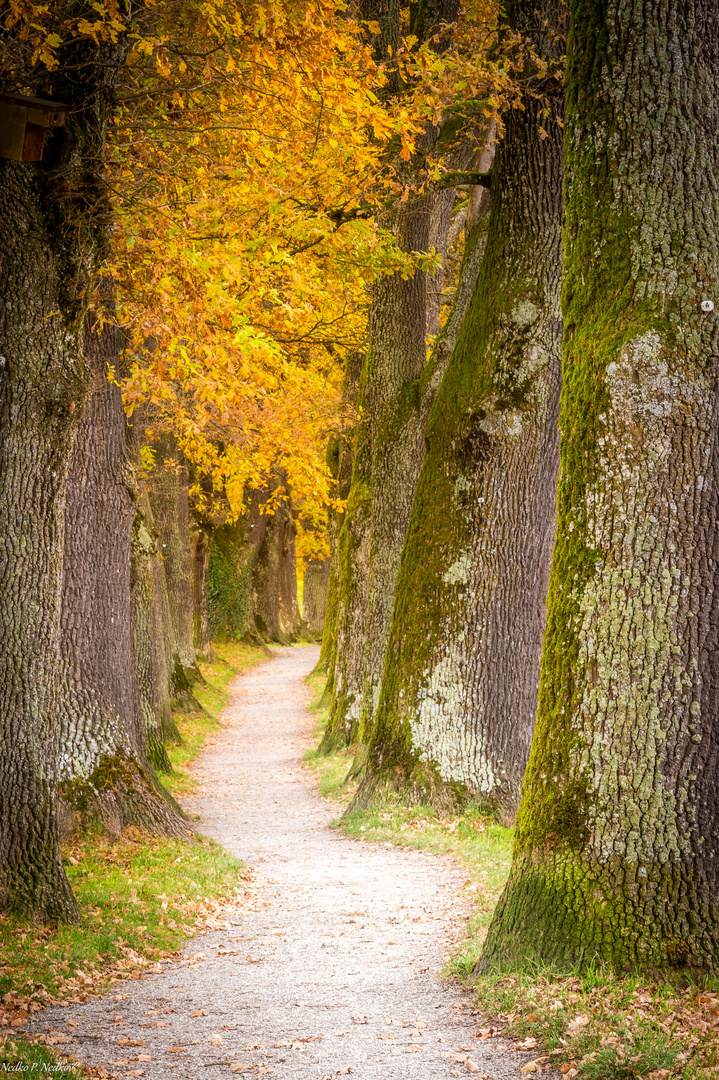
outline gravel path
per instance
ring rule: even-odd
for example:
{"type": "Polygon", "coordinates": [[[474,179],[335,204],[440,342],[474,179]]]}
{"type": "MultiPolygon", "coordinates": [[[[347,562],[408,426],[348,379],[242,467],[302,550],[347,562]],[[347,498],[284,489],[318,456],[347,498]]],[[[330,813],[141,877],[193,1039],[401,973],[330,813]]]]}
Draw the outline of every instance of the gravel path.
{"type": "Polygon", "coordinates": [[[252,873],[254,902],[231,918],[235,925],[194,938],[179,961],[166,963],[164,972],[118,986],[117,991],[73,1007],[49,1010],[31,1024],[34,1030],[68,1031],[67,1022],[75,1023],[72,1053],[119,1076],[172,1077],[207,1080],[267,1074],[274,1080],[317,1080],[350,1074],[361,1080],[430,1080],[463,1075],[517,1080],[527,1057],[498,1040],[474,1039],[477,1021],[470,999],[455,982],[438,976],[448,949],[463,931],[465,903],[458,894],[463,878],[451,861],[391,846],[357,842],[328,827],[338,808],[317,795],[312,775],[300,765],[315,726],[305,710],[308,695],[304,680],[319,656],[314,646],[279,649],[273,658],[238,679],[226,717],[227,724],[198,759],[199,795],[184,802],[188,811],[202,815],[201,829],[243,860],[252,873]]]}

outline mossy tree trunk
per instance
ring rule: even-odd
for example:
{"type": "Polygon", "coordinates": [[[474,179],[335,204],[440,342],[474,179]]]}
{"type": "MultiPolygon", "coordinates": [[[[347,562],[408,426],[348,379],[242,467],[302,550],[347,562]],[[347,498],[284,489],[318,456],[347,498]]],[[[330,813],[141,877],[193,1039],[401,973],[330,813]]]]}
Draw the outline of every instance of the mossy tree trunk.
{"type": "Polygon", "coordinates": [[[85,355],[95,374],[94,384],[76,436],[69,470],[65,515],[61,623],[61,673],[58,697],[60,736],[58,777],[63,809],[63,825],[97,819],[107,831],[118,834],[128,824],[158,833],[186,835],[189,830],[159,783],[150,760],[140,695],[131,611],[131,537],[136,513],[132,490],[133,478],[127,446],[127,425],[119,387],[107,380],[108,364],[117,371],[121,331],[107,322],[99,335],[88,318],[84,338],[85,355]]]}
{"type": "Polygon", "coordinates": [[[37,68],[17,75],[18,83],[72,107],[66,127],[50,137],[43,162],[32,164],[0,159],[0,403],[0,745],[0,909],[21,911],[37,920],[74,919],[78,913],[60,858],[56,805],[56,778],[59,729],[57,707],[60,672],[60,611],[66,482],[73,441],[93,374],[83,355],[81,337],[82,315],[102,253],[108,216],[107,193],[103,183],[106,130],[113,103],[112,91],[127,54],[123,32],[112,44],[72,42],[72,80],[63,73],[66,54],[61,47],[58,70],[50,74],[37,68]]]}
{"type": "Polygon", "coordinates": [[[428,422],[425,455],[403,554],[380,700],[369,739],[366,770],[356,801],[365,805],[379,788],[389,785],[413,798],[437,800],[478,798],[510,817],[515,813],[533,729],[549,567],[554,534],[561,337],[560,315],[562,171],[561,96],[550,96],[552,114],[543,125],[540,103],[528,97],[523,108],[508,113],[492,174],[492,195],[486,247],[474,294],[428,422]]]}
{"type": "Polygon", "coordinates": [[[244,518],[235,523],[226,523],[212,530],[208,588],[208,613],[209,631],[212,639],[221,642],[240,639],[253,630],[249,592],[249,584],[251,568],[251,558],[243,559],[245,545],[244,540],[248,525],[244,518]]]}
{"type": "Polygon", "coordinates": [[[537,724],[524,790],[512,869],[488,935],[483,964],[570,964],[598,957],[622,968],[719,968],[719,793],[716,780],[719,763],[719,561],[717,554],[719,503],[719,255],[717,175],[719,171],[719,12],[716,3],[683,0],[669,8],[651,1],[639,10],[621,0],[596,3],[572,0],[567,80],[565,271],[563,310],[566,329],[557,538],[551,576],[537,724]]]}
{"type": "MultiPolygon", "coordinates": [[[[362,740],[378,700],[401,552],[424,449],[424,426],[435,385],[431,379],[419,386],[427,357],[427,335],[438,332],[442,272],[430,276],[419,271],[407,282],[398,274],[383,278],[372,287],[367,356],[361,382],[362,420],[356,431],[354,470],[344,523],[339,539],[338,622],[332,710],[323,743],[325,749],[362,740]]],[[[393,211],[390,225],[396,232],[403,251],[427,251],[431,247],[446,254],[454,192],[440,191],[407,202],[393,211]]],[[[438,32],[441,24],[454,21],[459,7],[451,0],[422,4],[412,15],[413,34],[441,51],[448,43],[438,32]]],[[[393,23],[400,11],[391,5],[373,13],[382,30],[380,44],[393,41],[393,23]]],[[[421,156],[440,138],[440,129],[429,127],[420,140],[421,156]]],[[[468,165],[469,149],[460,144],[455,150],[459,167],[468,165]]],[[[435,350],[434,371],[447,361],[442,347],[435,350]]]]}

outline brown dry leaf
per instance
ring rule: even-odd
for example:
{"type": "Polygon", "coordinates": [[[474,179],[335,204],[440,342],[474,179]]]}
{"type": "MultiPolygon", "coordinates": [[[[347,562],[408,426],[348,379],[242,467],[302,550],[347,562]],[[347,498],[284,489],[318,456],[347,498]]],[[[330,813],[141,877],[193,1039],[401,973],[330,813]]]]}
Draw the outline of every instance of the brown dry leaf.
{"type": "Polygon", "coordinates": [[[512,1049],[516,1051],[530,1050],[536,1048],[538,1044],[537,1039],[532,1037],[528,1037],[513,1046],[512,1049]]]}
{"type": "Polygon", "coordinates": [[[185,1051],[183,1048],[179,1047],[168,1047],[168,1052],[175,1053],[184,1053],[185,1051]]]}
{"type": "Polygon", "coordinates": [[[589,1017],[585,1015],[577,1015],[567,1026],[567,1031],[574,1033],[589,1024],[589,1017]]]}
{"type": "Polygon", "coordinates": [[[211,1045],[216,1046],[222,1046],[223,1042],[222,1038],[219,1034],[215,1033],[211,1035],[210,1041],[211,1045]]]}
{"type": "Polygon", "coordinates": [[[117,1039],[115,1043],[119,1046],[145,1046],[144,1040],[138,1040],[129,1038],[125,1037],[127,1038],[117,1039]]]}
{"type": "Polygon", "coordinates": [[[497,1033],[497,1029],[494,1027],[490,1027],[486,1028],[477,1029],[474,1037],[477,1039],[485,1039],[492,1038],[497,1033]]]}
{"type": "Polygon", "coordinates": [[[540,1067],[536,1061],[530,1061],[520,1068],[520,1074],[527,1074],[534,1073],[538,1071],[541,1071],[540,1067]]]}
{"type": "Polygon", "coordinates": [[[251,1064],[247,1062],[232,1062],[229,1067],[231,1072],[236,1073],[242,1072],[251,1069],[251,1064]]]}
{"type": "Polygon", "coordinates": [[[468,1072],[473,1073],[479,1073],[480,1067],[470,1058],[468,1056],[465,1062],[465,1067],[468,1072]]]}
{"type": "Polygon", "coordinates": [[[197,1009],[190,1013],[191,1017],[207,1016],[208,1012],[201,1009],[197,1009]]]}

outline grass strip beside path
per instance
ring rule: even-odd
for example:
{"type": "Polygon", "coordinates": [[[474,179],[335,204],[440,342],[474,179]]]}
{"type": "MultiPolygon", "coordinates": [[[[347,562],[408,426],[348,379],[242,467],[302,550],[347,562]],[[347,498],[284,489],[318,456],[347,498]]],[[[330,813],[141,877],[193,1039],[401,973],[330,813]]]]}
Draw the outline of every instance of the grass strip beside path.
{"type": "MultiPolygon", "coordinates": [[[[522,972],[475,976],[474,970],[493,912],[510,868],[513,829],[501,826],[472,806],[462,816],[441,817],[433,807],[403,806],[398,800],[390,800],[337,821],[344,834],[370,842],[386,842],[455,857],[465,873],[465,894],[472,897],[472,911],[464,944],[450,960],[445,975],[458,977],[473,990],[482,1020],[477,1035],[486,1040],[500,1034],[516,1047],[520,1077],[532,1078],[550,1069],[570,1080],[719,1080],[719,980],[707,979],[698,984],[671,985],[665,978],[617,974],[600,965],[591,965],[580,972],[522,972]]],[[[316,774],[320,794],[347,808],[358,784],[346,780],[356,749],[352,747],[324,757],[314,749],[305,754],[305,762],[316,774]]],[[[320,741],[330,712],[323,696],[325,676],[315,673],[307,679],[315,698],[309,710],[317,717],[316,746],[320,741]]]]}
{"type": "MultiPolygon", "coordinates": [[[[224,925],[224,917],[250,897],[241,862],[214,842],[199,835],[194,842],[148,836],[129,827],[119,839],[88,830],[63,845],[63,863],[80,908],[81,922],[68,926],[38,926],[16,916],[0,915],[0,1072],[23,1064],[31,1075],[102,1075],[102,1070],[88,1069],[58,1054],[70,1040],[68,1035],[52,1036],[45,1044],[22,1038],[28,1016],[50,1005],[83,1002],[89,994],[103,992],[120,980],[140,979],[165,959],[174,957],[191,936],[203,930],[224,925]]],[[[169,752],[176,772],[162,779],[175,796],[192,790],[192,778],[186,768],[200,753],[208,737],[221,728],[220,715],[228,700],[228,686],[237,674],[266,658],[265,650],[233,642],[216,647],[218,662],[200,665],[207,683],[196,692],[207,713],[176,714],[184,743],[169,752]]]]}

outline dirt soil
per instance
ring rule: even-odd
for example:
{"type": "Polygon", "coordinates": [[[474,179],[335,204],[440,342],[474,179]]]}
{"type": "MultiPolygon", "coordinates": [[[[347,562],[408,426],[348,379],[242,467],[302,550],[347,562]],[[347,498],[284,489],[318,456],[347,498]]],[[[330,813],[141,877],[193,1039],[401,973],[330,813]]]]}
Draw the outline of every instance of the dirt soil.
{"type": "Polygon", "coordinates": [[[208,1080],[265,1075],[277,1080],[324,1080],[349,1074],[360,1080],[432,1080],[454,1076],[517,1080],[531,1053],[516,1051],[499,1039],[476,1038],[478,1018],[469,995],[454,981],[440,975],[450,949],[462,936],[466,914],[461,872],[452,861],[415,851],[352,840],[330,826],[339,808],[318,795],[312,773],[302,766],[301,757],[312,742],[314,722],[306,710],[308,692],[304,680],[319,658],[315,646],[278,649],[273,658],[237,679],[225,726],[196,762],[199,792],[184,803],[188,812],[201,815],[200,828],[244,861],[252,877],[251,897],[223,927],[194,939],[177,962],[165,962],[163,972],[119,985],[110,993],[79,1005],[49,1010],[33,1019],[33,1031],[73,1033],[70,1053],[117,1076],[172,1077],[208,1080]]]}

